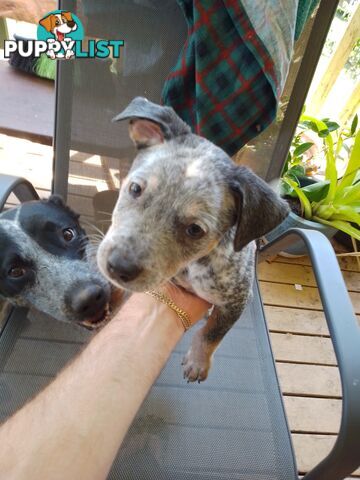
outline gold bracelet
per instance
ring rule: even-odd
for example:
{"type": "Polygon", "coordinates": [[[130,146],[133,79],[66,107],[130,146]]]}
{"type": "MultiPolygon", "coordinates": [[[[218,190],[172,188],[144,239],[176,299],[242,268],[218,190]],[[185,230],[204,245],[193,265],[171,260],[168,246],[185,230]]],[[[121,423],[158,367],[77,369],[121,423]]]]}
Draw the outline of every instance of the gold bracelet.
{"type": "Polygon", "coordinates": [[[180,319],[184,328],[186,332],[192,325],[188,314],[174,303],[168,296],[161,292],[155,291],[147,291],[146,293],[166,305],[174,311],[180,319]]]}

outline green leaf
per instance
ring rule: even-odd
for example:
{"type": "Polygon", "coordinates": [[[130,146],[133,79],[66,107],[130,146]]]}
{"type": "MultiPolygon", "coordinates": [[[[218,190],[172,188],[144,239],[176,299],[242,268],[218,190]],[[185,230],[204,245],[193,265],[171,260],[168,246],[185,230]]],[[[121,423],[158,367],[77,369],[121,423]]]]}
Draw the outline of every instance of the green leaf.
{"type": "Polygon", "coordinates": [[[289,151],[288,154],[287,159],[283,168],[282,175],[283,176],[285,175],[289,168],[289,166],[291,162],[291,154],[289,151]]]}
{"type": "Polygon", "coordinates": [[[325,179],[329,181],[329,189],[326,197],[324,200],[325,203],[330,203],[334,199],[336,191],[337,185],[337,172],[334,153],[334,149],[333,140],[330,133],[324,140],[327,147],[326,154],[326,160],[325,179]]]}
{"type": "Polygon", "coordinates": [[[306,142],[302,144],[301,144],[297,147],[294,150],[293,155],[295,156],[299,156],[301,155],[312,147],[315,144],[312,142],[306,142]]]}
{"type": "Polygon", "coordinates": [[[350,206],[338,206],[340,207],[336,208],[336,212],[332,215],[331,214],[330,220],[343,220],[348,221],[352,223],[355,223],[360,226],[360,214],[355,210],[357,209],[350,206]]]}
{"type": "Polygon", "coordinates": [[[329,131],[330,132],[334,131],[340,128],[340,125],[338,123],[331,121],[330,121],[327,119],[323,119],[323,121],[326,125],[329,131]]]}
{"type": "Polygon", "coordinates": [[[311,201],[319,202],[320,201],[325,198],[329,190],[329,188],[330,182],[326,180],[327,181],[321,181],[301,188],[301,190],[305,193],[307,198],[311,201]]]}
{"type": "Polygon", "coordinates": [[[337,142],[335,154],[335,158],[337,158],[340,152],[343,145],[343,138],[342,134],[340,134],[337,142]]]}
{"type": "Polygon", "coordinates": [[[358,114],[355,114],[355,115],[352,121],[350,131],[351,135],[355,135],[354,134],[357,128],[358,122],[358,114]]]}
{"type": "Polygon", "coordinates": [[[300,175],[300,177],[305,175],[305,171],[304,167],[300,164],[297,164],[293,166],[287,171],[287,175],[291,175],[290,176],[295,178],[296,180],[300,175]]]}
{"type": "Polygon", "coordinates": [[[339,191],[343,190],[346,187],[352,184],[356,177],[360,168],[360,129],[356,135],[353,147],[351,152],[346,170],[343,177],[340,182],[338,186],[339,191]]]}
{"type": "Polygon", "coordinates": [[[353,224],[358,224],[356,225],[360,226],[360,218],[359,220],[360,215],[355,212],[351,213],[353,214],[345,214],[340,213],[338,214],[334,214],[329,218],[330,222],[332,220],[338,220],[345,221],[349,222],[353,224]]]}
{"type": "Polygon", "coordinates": [[[280,187],[279,192],[281,197],[290,196],[295,196],[296,198],[296,194],[293,189],[287,182],[282,179],[280,183],[280,187]]]}
{"type": "Polygon", "coordinates": [[[356,174],[355,177],[354,182],[353,180],[353,185],[354,185],[359,182],[360,182],[360,169],[359,169],[356,174]]]}
{"type": "Polygon", "coordinates": [[[318,136],[321,138],[326,138],[330,133],[329,129],[325,129],[327,130],[323,130],[318,132],[318,136]]]}
{"type": "Polygon", "coordinates": [[[329,135],[329,130],[327,126],[323,121],[319,120],[314,117],[307,115],[303,115],[299,118],[301,122],[308,122],[309,128],[317,133],[318,133],[319,137],[323,138],[329,135]]]}
{"type": "Polygon", "coordinates": [[[360,183],[355,183],[357,184],[352,185],[341,190],[338,189],[335,196],[334,201],[335,202],[339,204],[351,204],[355,202],[360,201],[360,183]]]}
{"type": "Polygon", "coordinates": [[[283,180],[291,186],[297,195],[299,199],[303,209],[305,218],[307,219],[311,219],[312,215],[312,210],[310,201],[308,200],[306,196],[294,181],[287,177],[283,180]]]}
{"type": "Polygon", "coordinates": [[[353,227],[350,223],[339,220],[335,220],[331,221],[322,219],[318,217],[314,216],[312,220],[316,221],[325,225],[331,226],[339,230],[340,230],[354,238],[360,241],[360,230],[355,227],[353,227]]]}
{"type": "Polygon", "coordinates": [[[330,219],[333,214],[337,212],[333,204],[327,204],[315,203],[315,201],[312,205],[313,215],[323,219],[326,220],[330,219]]]}

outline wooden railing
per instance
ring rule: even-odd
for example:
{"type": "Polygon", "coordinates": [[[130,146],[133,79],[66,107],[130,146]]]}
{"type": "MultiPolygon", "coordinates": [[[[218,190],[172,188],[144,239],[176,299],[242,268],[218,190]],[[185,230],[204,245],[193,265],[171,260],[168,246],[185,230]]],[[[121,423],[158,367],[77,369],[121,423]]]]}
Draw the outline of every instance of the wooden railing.
{"type": "MultiPolygon", "coordinates": [[[[333,87],[352,51],[356,42],[360,36],[360,3],[352,15],[347,27],[332,56],[327,68],[310,99],[307,100],[307,104],[312,114],[317,115],[320,113],[333,87]]],[[[339,115],[339,119],[343,125],[349,119],[353,117],[359,107],[360,101],[360,78],[358,78],[354,85],[353,91],[348,92],[344,92],[344,96],[349,96],[339,115]]]]}

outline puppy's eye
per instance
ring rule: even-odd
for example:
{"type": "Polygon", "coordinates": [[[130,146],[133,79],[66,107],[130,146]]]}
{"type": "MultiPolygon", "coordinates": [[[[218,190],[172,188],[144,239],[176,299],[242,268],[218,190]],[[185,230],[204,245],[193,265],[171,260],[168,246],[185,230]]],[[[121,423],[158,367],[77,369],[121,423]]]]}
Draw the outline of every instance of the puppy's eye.
{"type": "Polygon", "coordinates": [[[70,242],[76,237],[76,233],[74,229],[70,228],[65,228],[62,233],[64,238],[65,242],[70,242]]]}
{"type": "Polygon", "coordinates": [[[26,273],[26,269],[22,267],[16,266],[14,266],[10,268],[8,272],[8,276],[15,279],[23,277],[26,273]]]}
{"type": "Polygon", "coordinates": [[[186,229],[186,234],[190,237],[194,239],[199,239],[204,236],[206,232],[197,224],[193,223],[194,224],[190,224],[186,229]]]}
{"type": "Polygon", "coordinates": [[[142,193],[142,187],[138,184],[134,182],[132,182],[129,187],[129,192],[132,197],[135,198],[139,197],[142,193]]]}
{"type": "Polygon", "coordinates": [[[60,23],[60,22],[57,18],[55,21],[55,25],[59,25],[60,23]]]}

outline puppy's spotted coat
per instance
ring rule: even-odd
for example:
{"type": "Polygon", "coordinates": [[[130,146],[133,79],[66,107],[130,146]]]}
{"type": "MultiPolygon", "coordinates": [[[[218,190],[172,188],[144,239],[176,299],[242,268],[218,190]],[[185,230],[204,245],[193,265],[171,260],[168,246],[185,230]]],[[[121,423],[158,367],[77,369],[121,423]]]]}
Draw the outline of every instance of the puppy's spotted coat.
{"type": "Polygon", "coordinates": [[[168,107],[161,107],[138,96],[115,120],[130,119],[130,135],[139,150],[133,166],[120,191],[119,198],[113,213],[112,224],[98,251],[98,264],[103,274],[118,286],[133,291],[144,291],[154,289],[169,279],[210,302],[215,306],[204,327],[194,335],[191,347],[184,359],[184,373],[189,381],[201,381],[207,377],[212,355],[221,340],[242,313],[252,291],[256,246],[254,241],[278,225],[288,214],[287,204],[278,197],[267,184],[245,167],[235,165],[224,151],[205,139],[191,133],[190,128],[168,107]]]}

